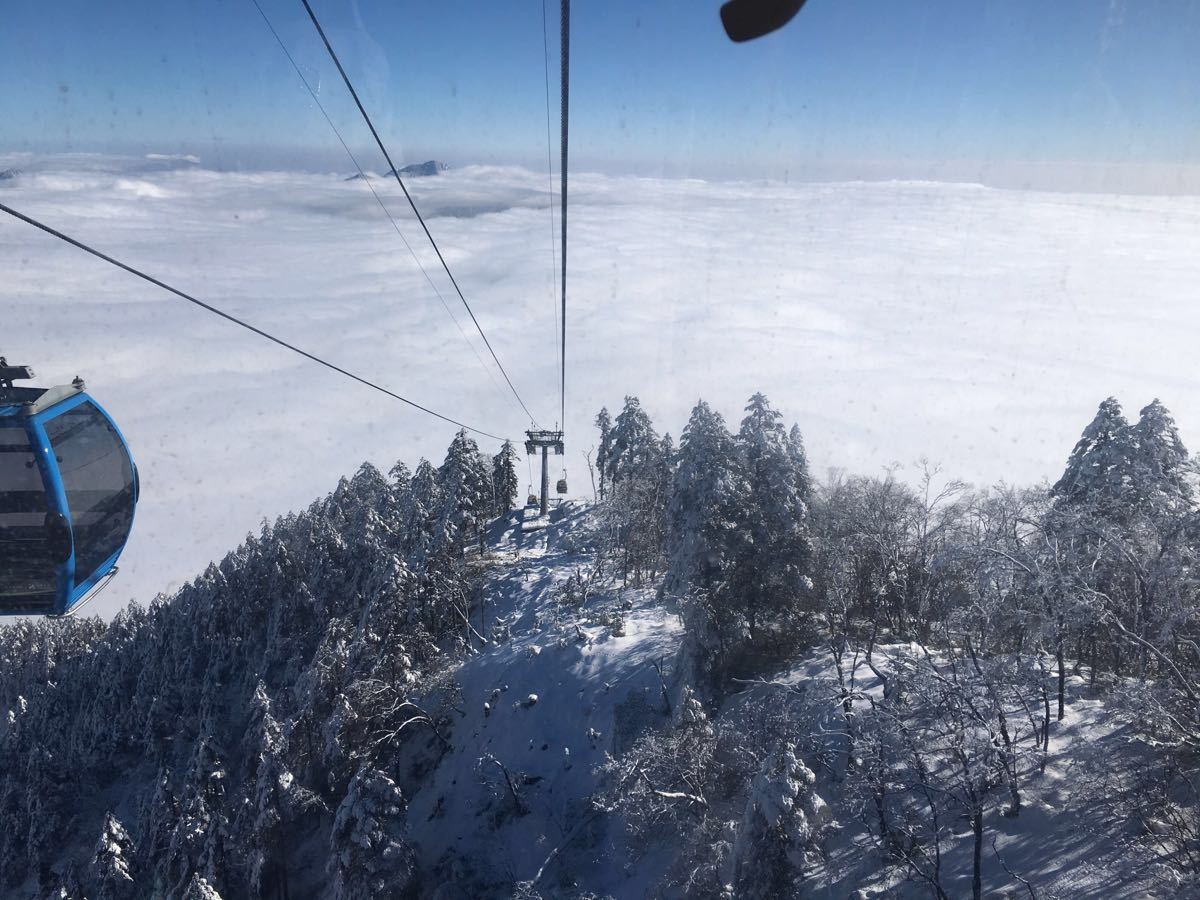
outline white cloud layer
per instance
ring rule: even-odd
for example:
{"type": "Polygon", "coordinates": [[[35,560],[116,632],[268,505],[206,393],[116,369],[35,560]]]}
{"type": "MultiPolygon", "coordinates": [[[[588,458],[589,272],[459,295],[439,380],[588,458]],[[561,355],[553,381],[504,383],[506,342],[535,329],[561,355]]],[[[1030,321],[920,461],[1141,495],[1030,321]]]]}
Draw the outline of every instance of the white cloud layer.
{"type": "MultiPolygon", "coordinates": [[[[636,392],[661,428],[677,434],[697,396],[710,400],[735,428],[746,396],[761,388],[804,432],[815,471],[834,465],[867,472],[928,456],[975,483],[1053,477],[1101,398],[1116,393],[1131,414],[1158,395],[1179,419],[1185,440],[1200,441],[1197,375],[1200,198],[1043,193],[935,183],[728,183],[579,175],[572,179],[569,275],[567,461],[575,493],[587,489],[582,452],[594,444],[594,411],[636,392]]],[[[268,518],[307,503],[366,458],[382,466],[424,454],[439,461],[453,429],[296,357],[7,218],[0,225],[0,352],[58,382],[80,374],[121,425],[136,453],[144,488],[135,533],[117,581],[96,604],[99,612],[176,587],[268,518]]],[[[0,157],[0,167],[22,170],[0,186],[5,202],[304,347],[474,425],[517,437],[526,425],[497,373],[486,374],[362,183],[333,175],[212,172],[184,158],[0,157]]],[[[506,367],[544,425],[558,418],[547,174],[472,166],[410,183],[449,262],[506,367]]],[[[471,327],[393,183],[375,182],[465,330],[471,327]]]]}

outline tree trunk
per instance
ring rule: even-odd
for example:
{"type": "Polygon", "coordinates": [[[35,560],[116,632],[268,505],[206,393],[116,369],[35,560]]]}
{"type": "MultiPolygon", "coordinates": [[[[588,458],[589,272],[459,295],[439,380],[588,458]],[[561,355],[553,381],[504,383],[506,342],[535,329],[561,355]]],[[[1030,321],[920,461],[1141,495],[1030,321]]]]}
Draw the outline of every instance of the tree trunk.
{"type": "Polygon", "coordinates": [[[1001,699],[993,684],[985,675],[972,642],[968,638],[966,648],[976,674],[984,684],[991,702],[1001,738],[1000,757],[1010,795],[1010,806],[1004,813],[1007,818],[1019,815],[1021,804],[1013,747],[1007,724],[1007,719],[1001,699]]]}
{"type": "Polygon", "coordinates": [[[1090,639],[1090,666],[1089,685],[1093,687],[1096,685],[1098,656],[1097,642],[1094,631],[1090,639]]]}
{"type": "Polygon", "coordinates": [[[1064,652],[1064,626],[1061,616],[1058,623],[1058,631],[1056,645],[1056,659],[1058,670],[1057,709],[1057,721],[1063,721],[1065,713],[1065,682],[1066,678],[1064,652]]]}
{"type": "MultiPolygon", "coordinates": [[[[1043,679],[1042,681],[1041,688],[1044,710],[1043,724],[1041,731],[1041,742],[1044,753],[1048,753],[1051,713],[1050,696],[1043,679]]],[[[1044,769],[1044,756],[1043,758],[1043,771],[1044,769]]]]}
{"type": "Polygon", "coordinates": [[[873,792],[873,798],[876,809],[880,834],[880,841],[885,852],[889,857],[894,853],[894,849],[886,808],[886,801],[882,779],[879,779],[873,792]]]}
{"type": "Polygon", "coordinates": [[[974,836],[973,849],[973,863],[972,896],[973,900],[980,900],[982,895],[981,874],[981,863],[983,836],[983,820],[982,809],[977,806],[971,812],[972,827],[974,836]]]}

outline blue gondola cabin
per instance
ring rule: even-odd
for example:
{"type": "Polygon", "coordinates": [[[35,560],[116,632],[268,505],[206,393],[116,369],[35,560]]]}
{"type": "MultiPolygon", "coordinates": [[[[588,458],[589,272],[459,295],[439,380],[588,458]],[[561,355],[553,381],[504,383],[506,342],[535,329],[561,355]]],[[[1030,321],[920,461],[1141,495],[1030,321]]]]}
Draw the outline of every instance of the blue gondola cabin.
{"type": "Polygon", "coordinates": [[[26,367],[9,367],[0,359],[0,615],[62,615],[75,608],[100,581],[113,571],[130,534],[138,495],[137,472],[125,442],[114,422],[83,389],[83,381],[53,388],[13,387],[13,381],[33,377],[26,367]]]}

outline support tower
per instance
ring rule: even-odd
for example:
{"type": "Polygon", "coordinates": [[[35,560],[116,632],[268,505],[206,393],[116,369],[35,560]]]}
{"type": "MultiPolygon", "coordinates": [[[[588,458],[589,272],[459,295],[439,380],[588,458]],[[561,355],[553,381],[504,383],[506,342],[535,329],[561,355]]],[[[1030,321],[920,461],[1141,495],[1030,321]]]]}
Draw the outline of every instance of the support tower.
{"type": "Polygon", "coordinates": [[[548,513],[549,478],[548,469],[548,451],[552,448],[556,456],[564,455],[563,431],[531,430],[526,432],[527,436],[526,446],[527,454],[533,455],[541,448],[541,478],[540,501],[540,514],[545,517],[548,513]]]}

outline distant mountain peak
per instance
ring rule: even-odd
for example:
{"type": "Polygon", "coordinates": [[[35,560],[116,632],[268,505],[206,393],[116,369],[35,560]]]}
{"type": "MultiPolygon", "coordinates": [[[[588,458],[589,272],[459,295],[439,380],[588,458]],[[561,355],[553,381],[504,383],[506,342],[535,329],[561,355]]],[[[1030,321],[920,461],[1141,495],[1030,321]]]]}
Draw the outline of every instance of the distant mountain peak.
{"type": "MultiPolygon", "coordinates": [[[[436,176],[449,169],[448,164],[435,160],[429,160],[424,162],[411,164],[401,167],[397,172],[402,177],[415,177],[436,176]]],[[[343,179],[347,181],[358,180],[375,176],[365,174],[361,172],[343,179]]],[[[389,179],[397,174],[396,170],[389,170],[381,176],[389,179]]]]}
{"type": "Polygon", "coordinates": [[[400,176],[432,176],[437,175],[444,171],[448,170],[449,166],[442,162],[434,160],[429,160],[422,163],[410,164],[399,169],[400,176]]]}

